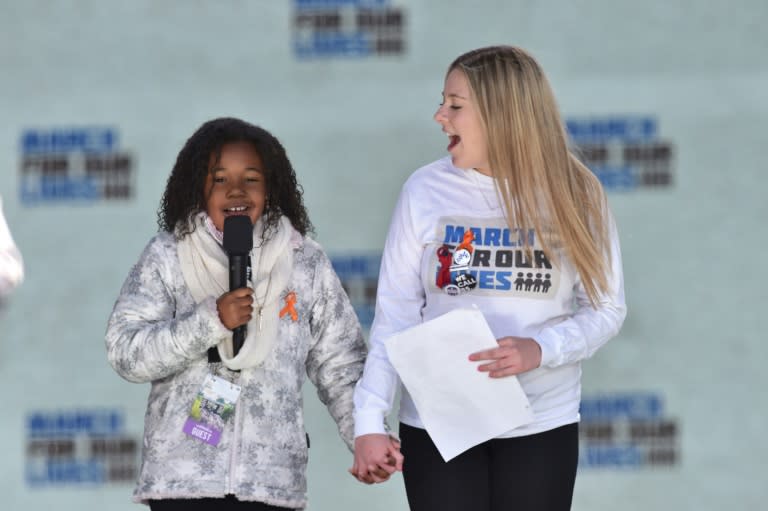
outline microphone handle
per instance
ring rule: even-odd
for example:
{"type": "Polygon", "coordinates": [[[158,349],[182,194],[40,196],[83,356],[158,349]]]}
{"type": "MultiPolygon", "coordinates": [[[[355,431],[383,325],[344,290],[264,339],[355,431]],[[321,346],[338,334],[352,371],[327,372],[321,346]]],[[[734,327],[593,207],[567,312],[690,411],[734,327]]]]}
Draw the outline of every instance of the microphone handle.
{"type": "MultiPolygon", "coordinates": [[[[229,281],[230,291],[247,286],[247,281],[250,275],[250,256],[246,254],[240,255],[229,255],[229,281]]],[[[236,327],[233,331],[233,356],[237,356],[238,352],[243,346],[247,331],[247,325],[243,325],[236,327]]]]}
{"type": "Polygon", "coordinates": [[[246,336],[247,329],[247,325],[242,325],[233,329],[233,356],[237,355],[242,347],[246,336]]]}

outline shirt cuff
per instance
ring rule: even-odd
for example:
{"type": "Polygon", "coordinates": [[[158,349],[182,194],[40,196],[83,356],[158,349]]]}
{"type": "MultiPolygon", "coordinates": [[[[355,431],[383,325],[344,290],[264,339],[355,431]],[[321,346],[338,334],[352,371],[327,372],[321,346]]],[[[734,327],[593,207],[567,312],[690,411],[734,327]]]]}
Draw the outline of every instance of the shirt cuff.
{"type": "Polygon", "coordinates": [[[374,410],[372,411],[356,411],[354,415],[355,419],[355,427],[354,436],[356,437],[368,434],[386,434],[388,433],[384,423],[384,416],[382,412],[374,410]]]}
{"type": "Polygon", "coordinates": [[[545,329],[537,334],[534,339],[539,345],[541,349],[541,361],[540,366],[553,368],[561,364],[562,355],[560,347],[561,347],[561,340],[559,335],[551,329],[545,329]]]}

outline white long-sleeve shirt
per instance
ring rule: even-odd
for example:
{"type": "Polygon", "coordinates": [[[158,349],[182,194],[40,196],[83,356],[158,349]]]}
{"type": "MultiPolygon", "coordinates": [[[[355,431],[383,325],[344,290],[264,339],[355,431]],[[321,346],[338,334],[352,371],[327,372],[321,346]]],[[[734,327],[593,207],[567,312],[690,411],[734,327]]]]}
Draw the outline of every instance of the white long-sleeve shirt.
{"type": "Polygon", "coordinates": [[[6,296],[22,282],[24,275],[24,269],[21,255],[12,237],[2,211],[2,200],[0,197],[0,298],[6,296]]]}
{"type": "MultiPolygon", "coordinates": [[[[405,182],[393,214],[383,254],[378,286],[375,317],[370,334],[370,350],[362,379],[356,385],[355,395],[355,435],[385,432],[384,419],[391,409],[400,381],[386,354],[384,342],[391,335],[455,309],[475,305],[482,311],[495,337],[513,336],[534,338],[541,347],[542,357],[540,367],[517,376],[534,410],[535,421],[506,433],[500,437],[525,436],[579,421],[581,361],[591,356],[606,342],[618,333],[626,314],[618,236],[611,218],[611,272],[608,292],[602,295],[596,309],[592,307],[576,270],[566,259],[557,265],[545,258],[537,233],[532,228],[508,227],[491,178],[472,170],[457,169],[447,157],[419,169],[405,182]],[[459,290],[462,278],[456,279],[463,272],[475,279],[475,287],[467,292],[459,290]],[[471,247],[463,260],[457,254],[468,240],[471,247]],[[526,237],[534,251],[530,258],[523,246],[526,237]],[[468,258],[469,264],[463,269],[449,268],[462,265],[468,258]]],[[[407,389],[402,390],[399,421],[415,427],[424,427],[407,389]]]]}

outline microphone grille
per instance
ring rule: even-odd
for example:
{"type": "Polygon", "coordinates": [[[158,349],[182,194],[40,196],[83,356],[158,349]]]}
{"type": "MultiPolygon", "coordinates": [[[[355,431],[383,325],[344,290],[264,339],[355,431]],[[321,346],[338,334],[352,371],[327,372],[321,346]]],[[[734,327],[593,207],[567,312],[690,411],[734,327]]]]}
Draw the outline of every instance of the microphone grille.
{"type": "Polygon", "coordinates": [[[238,215],[226,217],[224,221],[223,242],[223,247],[228,254],[241,255],[249,253],[253,246],[253,227],[249,216],[238,215]]]}

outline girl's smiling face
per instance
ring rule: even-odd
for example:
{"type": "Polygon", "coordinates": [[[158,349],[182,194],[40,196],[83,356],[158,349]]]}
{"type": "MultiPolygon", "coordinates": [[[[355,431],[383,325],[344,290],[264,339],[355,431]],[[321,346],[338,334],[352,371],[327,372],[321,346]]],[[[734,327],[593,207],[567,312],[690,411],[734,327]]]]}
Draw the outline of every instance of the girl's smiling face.
{"type": "Polygon", "coordinates": [[[477,107],[472,97],[468,81],[464,73],[454,68],[446,77],[443,94],[443,101],[434,116],[435,120],[442,126],[443,130],[449,137],[450,142],[447,148],[451,155],[453,164],[459,168],[468,169],[473,168],[484,174],[491,175],[491,171],[488,161],[487,143],[477,107]]]}
{"type": "Polygon", "coordinates": [[[206,211],[216,228],[222,232],[224,228],[224,220],[227,216],[240,215],[247,215],[253,224],[259,219],[265,208],[267,190],[265,173],[262,160],[252,144],[245,142],[234,142],[223,145],[218,160],[215,153],[211,155],[204,192],[206,199],[206,211]]]}

